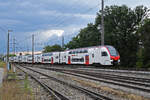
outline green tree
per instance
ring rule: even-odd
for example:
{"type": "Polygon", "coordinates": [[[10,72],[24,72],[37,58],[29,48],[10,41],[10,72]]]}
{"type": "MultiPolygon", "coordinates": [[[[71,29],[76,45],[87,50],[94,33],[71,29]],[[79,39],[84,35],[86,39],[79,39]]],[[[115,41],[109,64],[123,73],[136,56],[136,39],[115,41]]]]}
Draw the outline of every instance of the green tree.
{"type": "Polygon", "coordinates": [[[144,49],[142,53],[143,53],[143,66],[146,67],[150,67],[150,52],[149,54],[150,50],[150,19],[147,19],[140,29],[139,28],[139,32],[141,39],[143,49],[144,49]]]}
{"type": "Polygon", "coordinates": [[[45,46],[43,52],[44,53],[57,51],[62,51],[63,50],[60,45],[54,44],[56,45],[50,46],[45,46]]]}
{"type": "MultiPolygon", "coordinates": [[[[147,8],[142,6],[138,6],[134,9],[129,8],[126,6],[125,5],[119,6],[113,5],[115,6],[106,7],[104,11],[105,13],[104,17],[105,29],[105,44],[109,45],[113,45],[119,52],[121,57],[121,65],[126,66],[134,66],[136,65],[136,61],[137,53],[139,42],[139,38],[137,32],[138,28],[140,27],[141,23],[147,12],[147,8]]],[[[98,15],[96,19],[95,24],[97,26],[101,25],[101,11],[96,15],[98,15]]]]}
{"type": "MultiPolygon", "coordinates": [[[[14,54],[9,54],[9,57],[13,57],[17,55],[14,54]]],[[[7,55],[6,55],[2,57],[7,57],[7,55]]]]}
{"type": "Polygon", "coordinates": [[[66,43],[65,48],[72,49],[80,47],[79,46],[79,37],[77,36],[75,37],[73,37],[71,41],[67,44],[66,43]]]}
{"type": "MultiPolygon", "coordinates": [[[[141,27],[143,21],[146,17],[148,10],[146,7],[142,6],[137,6],[136,8],[132,9],[124,5],[120,6],[112,5],[114,6],[106,6],[106,8],[104,10],[104,15],[105,33],[105,45],[112,45],[119,51],[121,58],[121,65],[131,67],[136,66],[137,56],[137,52],[138,50],[140,37],[138,33],[139,27],[141,27]]],[[[97,12],[97,18],[96,16],[95,24],[88,24],[87,27],[84,28],[80,30],[79,34],[75,37],[66,45],[66,47],[71,49],[74,48],[84,47],[89,46],[100,45],[100,33],[97,28],[100,26],[101,26],[101,12],[100,10],[98,14],[97,12]]]]}
{"type": "Polygon", "coordinates": [[[138,68],[142,68],[143,66],[143,50],[145,50],[141,47],[139,47],[139,49],[137,53],[137,58],[136,67],[138,68]]]}
{"type": "Polygon", "coordinates": [[[73,40],[69,42],[66,46],[67,48],[71,49],[75,48],[84,47],[98,45],[100,44],[100,34],[96,26],[91,23],[89,24],[88,24],[86,28],[80,30],[80,32],[77,36],[72,39],[73,40]]]}

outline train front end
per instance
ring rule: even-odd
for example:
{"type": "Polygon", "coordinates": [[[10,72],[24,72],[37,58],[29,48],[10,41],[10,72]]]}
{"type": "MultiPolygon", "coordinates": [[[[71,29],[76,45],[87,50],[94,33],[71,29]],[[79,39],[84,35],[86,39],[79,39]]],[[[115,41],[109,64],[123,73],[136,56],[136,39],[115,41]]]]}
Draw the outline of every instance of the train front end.
{"type": "Polygon", "coordinates": [[[110,56],[112,66],[113,65],[119,65],[120,63],[120,56],[117,50],[112,46],[106,46],[107,50],[108,49],[110,56]]]}

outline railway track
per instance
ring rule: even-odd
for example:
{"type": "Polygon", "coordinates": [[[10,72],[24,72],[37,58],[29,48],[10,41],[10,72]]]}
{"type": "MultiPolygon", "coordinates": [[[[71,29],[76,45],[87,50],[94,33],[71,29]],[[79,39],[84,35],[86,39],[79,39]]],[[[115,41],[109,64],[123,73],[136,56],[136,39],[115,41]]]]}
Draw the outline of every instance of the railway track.
{"type": "Polygon", "coordinates": [[[54,100],[69,100],[69,99],[60,93],[56,91],[44,83],[38,80],[40,79],[37,78],[33,75],[25,71],[19,67],[16,67],[21,70],[25,73],[27,74],[37,82],[45,89],[47,90],[45,91],[47,91],[54,96],[54,100]]]}
{"type": "Polygon", "coordinates": [[[87,73],[91,73],[95,75],[99,75],[100,76],[113,78],[120,79],[128,80],[133,81],[141,82],[144,83],[142,82],[147,83],[149,84],[150,83],[150,79],[148,78],[142,78],[132,77],[121,75],[109,74],[98,72],[88,71],[84,70],[72,69],[68,69],[54,68],[46,67],[48,68],[44,67],[45,68],[41,67],[40,68],[52,70],[57,71],[68,71],[78,73],[83,73],[81,74],[87,73]]]}
{"type": "Polygon", "coordinates": [[[150,69],[149,72],[147,68],[147,70],[133,70],[127,69],[129,70],[126,69],[122,70],[124,69],[119,69],[115,68],[117,69],[113,69],[107,68],[108,69],[104,68],[99,67],[101,68],[94,68],[90,67],[89,69],[89,67],[87,68],[83,67],[85,68],[78,68],[76,69],[83,70],[93,71],[102,72],[108,72],[108,73],[112,72],[115,73],[113,72],[120,73],[129,74],[133,74],[146,75],[150,75],[150,69]]]}
{"type": "MultiPolygon", "coordinates": [[[[72,84],[68,84],[67,82],[57,79],[46,74],[39,71],[37,71],[31,68],[27,67],[22,67],[29,70],[33,72],[35,72],[42,75],[43,76],[45,76],[52,80],[62,84],[65,85],[69,86],[70,87],[78,90],[88,95],[95,100],[112,100],[112,99],[104,95],[91,91],[78,86],[76,86],[72,84]]],[[[49,87],[46,85],[47,88],[51,88],[49,87]]],[[[68,100],[66,99],[60,99],[63,100],[68,100]]],[[[42,84],[44,84],[43,82],[42,84]]],[[[38,79],[37,80],[38,82],[38,79]]]]}
{"type": "Polygon", "coordinates": [[[138,85],[141,86],[150,87],[150,83],[149,85],[150,82],[150,79],[144,78],[139,78],[124,76],[114,75],[110,74],[106,74],[102,73],[104,74],[98,73],[94,73],[82,71],[78,71],[74,70],[76,71],[72,71],[70,72],[75,72],[76,73],[88,75],[93,76],[99,78],[112,79],[110,80],[121,82],[132,84],[138,85]]]}
{"type": "MultiPolygon", "coordinates": [[[[33,64],[36,66],[43,66],[41,65],[46,66],[50,66],[50,67],[54,66],[58,68],[70,68],[82,70],[99,71],[98,72],[102,71],[100,72],[109,72],[107,73],[111,72],[124,73],[129,74],[127,73],[138,74],[143,74],[146,75],[144,74],[150,75],[150,70],[148,69],[143,69],[129,68],[124,68],[117,66],[119,67],[112,66],[114,67],[110,66],[109,67],[105,66],[101,66],[97,67],[92,65],[88,66],[84,65],[63,65],[53,64],[55,65],[47,64],[33,64]]],[[[30,66],[32,66],[32,64],[28,64],[30,66]]],[[[22,64],[22,65],[26,65],[27,64],[22,64]]]]}
{"type": "Polygon", "coordinates": [[[142,78],[129,77],[116,75],[114,76],[113,76],[110,74],[105,74],[95,73],[77,70],[73,69],[75,70],[62,69],[54,68],[42,68],[45,69],[54,71],[61,72],[67,74],[69,74],[75,76],[84,78],[97,81],[111,84],[125,87],[129,88],[134,89],[145,92],[150,93],[150,79],[142,78]]]}

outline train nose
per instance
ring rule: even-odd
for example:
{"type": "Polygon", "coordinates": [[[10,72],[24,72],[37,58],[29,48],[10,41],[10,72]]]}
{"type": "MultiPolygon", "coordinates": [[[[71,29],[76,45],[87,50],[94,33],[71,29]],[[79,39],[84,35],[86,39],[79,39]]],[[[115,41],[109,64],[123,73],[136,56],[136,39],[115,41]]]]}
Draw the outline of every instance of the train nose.
{"type": "Polygon", "coordinates": [[[111,56],[111,60],[112,60],[111,64],[114,65],[118,65],[120,62],[120,56],[111,56]]]}
{"type": "Polygon", "coordinates": [[[111,56],[111,60],[118,61],[120,58],[120,56],[111,56]]]}

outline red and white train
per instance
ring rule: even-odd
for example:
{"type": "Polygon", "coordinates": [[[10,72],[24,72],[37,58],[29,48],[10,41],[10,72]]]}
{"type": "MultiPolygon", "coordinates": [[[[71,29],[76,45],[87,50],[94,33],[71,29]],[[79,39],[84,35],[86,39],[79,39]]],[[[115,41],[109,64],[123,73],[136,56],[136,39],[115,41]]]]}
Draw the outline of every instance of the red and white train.
{"type": "MultiPolygon", "coordinates": [[[[105,46],[97,46],[82,48],[68,50],[59,52],[55,52],[45,53],[34,55],[34,63],[52,64],[79,64],[90,65],[94,64],[105,65],[115,65],[120,63],[120,56],[118,52],[113,46],[107,45],[105,46]]],[[[28,55],[24,56],[19,56],[11,57],[10,60],[11,62],[22,63],[32,63],[32,55],[28,55]]]]}

